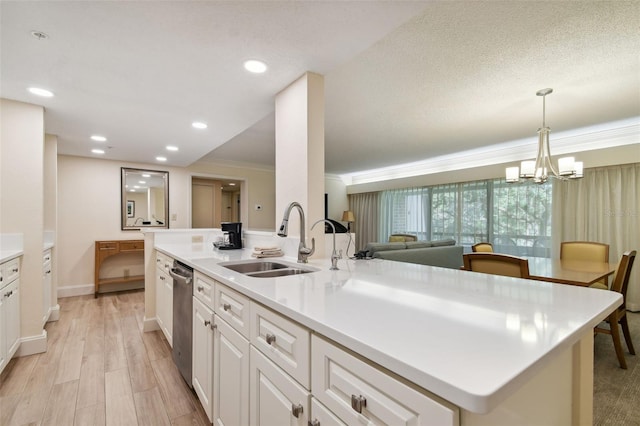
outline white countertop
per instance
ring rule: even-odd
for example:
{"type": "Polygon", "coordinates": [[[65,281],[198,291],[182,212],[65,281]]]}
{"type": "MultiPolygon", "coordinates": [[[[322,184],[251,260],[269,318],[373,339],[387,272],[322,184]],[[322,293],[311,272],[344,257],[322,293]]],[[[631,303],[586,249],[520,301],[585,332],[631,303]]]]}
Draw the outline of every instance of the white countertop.
{"type": "MultiPolygon", "coordinates": [[[[216,251],[208,244],[156,244],[156,248],[354,351],[462,408],[481,414],[489,412],[538,372],[557,354],[572,346],[622,302],[622,296],[613,292],[405,263],[380,260],[339,260],[339,271],[330,271],[328,259],[310,260],[309,266],[320,268],[320,272],[275,278],[255,278],[246,276],[218,265],[222,261],[247,259],[251,257],[251,249],[216,251]]],[[[296,262],[291,258],[272,258],[285,260],[296,262]]]]}
{"type": "Polygon", "coordinates": [[[22,255],[23,255],[23,251],[18,249],[4,249],[0,250],[0,263],[4,263],[5,262],[13,259],[22,255]]]}

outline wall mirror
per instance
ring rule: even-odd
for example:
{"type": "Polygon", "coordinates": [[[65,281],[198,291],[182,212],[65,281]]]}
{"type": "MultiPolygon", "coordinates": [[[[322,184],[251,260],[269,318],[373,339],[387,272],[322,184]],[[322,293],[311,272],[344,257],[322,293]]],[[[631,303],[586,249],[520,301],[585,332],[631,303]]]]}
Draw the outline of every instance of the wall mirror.
{"type": "Polygon", "coordinates": [[[164,171],[158,171],[128,168],[122,167],[121,172],[121,230],[138,230],[142,228],[168,228],[169,200],[169,173],[164,171]]]}

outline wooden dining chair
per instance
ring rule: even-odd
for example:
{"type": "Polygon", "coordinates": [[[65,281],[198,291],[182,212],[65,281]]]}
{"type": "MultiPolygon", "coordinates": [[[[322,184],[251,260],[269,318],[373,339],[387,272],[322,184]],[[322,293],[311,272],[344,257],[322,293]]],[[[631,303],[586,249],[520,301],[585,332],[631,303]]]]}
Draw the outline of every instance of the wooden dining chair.
{"type": "Polygon", "coordinates": [[[508,276],[522,278],[529,278],[529,268],[527,259],[504,254],[481,252],[469,253],[463,255],[464,270],[466,270],[490,274],[508,276]]]}
{"type": "Polygon", "coordinates": [[[493,252],[493,247],[491,243],[487,242],[481,242],[471,246],[473,252],[493,252]]]}
{"type": "Polygon", "coordinates": [[[610,314],[606,321],[609,325],[608,328],[600,326],[595,327],[595,332],[612,335],[615,350],[621,368],[627,369],[626,362],[622,347],[620,336],[619,325],[622,329],[625,341],[628,349],[631,354],[635,355],[635,351],[631,339],[626,313],[626,294],[632,267],[636,256],[636,250],[624,252],[622,257],[612,283],[611,290],[621,293],[623,297],[623,302],[615,311],[610,314]]]}
{"type": "MultiPolygon", "coordinates": [[[[595,262],[609,262],[609,245],[603,243],[583,241],[568,241],[564,242],[561,242],[560,251],[560,260],[577,260],[595,262]]],[[[607,278],[603,278],[603,279],[589,286],[593,288],[609,289],[607,278]]]]}

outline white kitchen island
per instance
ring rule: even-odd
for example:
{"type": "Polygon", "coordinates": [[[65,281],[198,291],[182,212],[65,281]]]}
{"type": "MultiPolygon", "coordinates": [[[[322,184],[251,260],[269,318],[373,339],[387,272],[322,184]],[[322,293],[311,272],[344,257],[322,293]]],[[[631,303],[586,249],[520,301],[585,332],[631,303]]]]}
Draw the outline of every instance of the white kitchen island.
{"type": "MultiPolygon", "coordinates": [[[[593,328],[621,303],[621,296],[613,292],[412,264],[378,260],[339,260],[339,271],[330,271],[328,259],[311,259],[309,265],[319,270],[312,273],[275,278],[253,278],[220,266],[220,262],[251,258],[251,250],[217,251],[208,243],[185,244],[158,234],[145,255],[147,270],[146,320],[152,323],[155,313],[153,285],[153,248],[188,265],[261,306],[278,313],[309,330],[311,335],[320,337],[400,381],[425,393],[452,410],[455,424],[469,425],[500,424],[591,424],[593,391],[593,328]]],[[[295,258],[277,258],[284,260],[295,262],[295,258]]],[[[423,419],[420,424],[431,424],[423,419]]]]}

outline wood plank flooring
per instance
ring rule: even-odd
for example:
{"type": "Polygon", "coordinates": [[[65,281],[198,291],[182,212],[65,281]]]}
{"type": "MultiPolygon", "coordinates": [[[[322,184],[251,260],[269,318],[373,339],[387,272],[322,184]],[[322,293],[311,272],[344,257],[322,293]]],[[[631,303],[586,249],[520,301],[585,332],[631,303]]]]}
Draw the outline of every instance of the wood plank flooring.
{"type": "Polygon", "coordinates": [[[12,359],[0,377],[0,426],[24,425],[106,425],[210,425],[194,392],[186,385],[171,358],[171,349],[160,331],[142,333],[142,326],[144,311],[144,290],[101,294],[97,300],[92,295],[60,299],[60,320],[46,324],[48,336],[48,349],[46,353],[12,359]]]}

